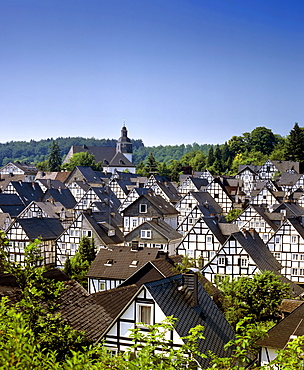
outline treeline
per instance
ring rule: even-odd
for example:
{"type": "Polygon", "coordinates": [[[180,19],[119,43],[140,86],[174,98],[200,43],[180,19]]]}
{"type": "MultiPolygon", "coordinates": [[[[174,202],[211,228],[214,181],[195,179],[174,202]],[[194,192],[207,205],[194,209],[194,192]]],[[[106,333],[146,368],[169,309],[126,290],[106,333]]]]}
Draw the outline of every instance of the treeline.
{"type": "MultiPolygon", "coordinates": [[[[38,141],[32,140],[28,142],[24,141],[11,141],[0,145],[0,166],[3,166],[10,162],[18,161],[21,162],[26,162],[35,164],[46,160],[50,153],[50,147],[53,141],[57,143],[60,149],[62,158],[64,158],[68,152],[71,146],[76,145],[96,146],[115,147],[117,140],[115,139],[97,139],[93,138],[71,137],[66,138],[60,137],[55,139],[51,138],[40,140],[38,141]]],[[[135,150],[142,146],[143,146],[142,140],[138,139],[139,140],[132,140],[133,146],[135,150]]]]}
{"type": "MultiPolygon", "coordinates": [[[[239,136],[233,136],[225,143],[216,145],[206,144],[200,145],[196,143],[176,145],[145,147],[141,139],[132,140],[133,146],[133,162],[137,167],[137,172],[145,176],[154,173],[171,176],[172,181],[177,181],[180,173],[190,173],[207,169],[214,175],[232,175],[237,173],[239,164],[249,164],[262,165],[267,159],[276,160],[292,160],[304,163],[304,130],[296,123],[286,138],[273,133],[271,129],[263,127],[257,127],[251,132],[246,132],[239,136]]],[[[60,150],[62,161],[72,145],[103,146],[115,147],[117,139],[102,139],[74,137],[33,141],[27,142],[23,141],[9,142],[5,144],[0,144],[0,167],[12,161],[28,162],[35,164],[46,161],[50,155],[54,141],[60,150]]]]}
{"type": "Polygon", "coordinates": [[[170,176],[172,181],[177,181],[180,173],[190,174],[194,171],[200,171],[207,169],[214,175],[235,175],[238,171],[239,164],[248,164],[261,165],[265,163],[267,159],[274,160],[291,160],[300,162],[300,171],[303,172],[304,154],[304,130],[296,123],[287,137],[283,137],[272,132],[272,130],[264,127],[257,127],[251,133],[247,132],[239,136],[232,136],[230,140],[220,145],[209,145],[209,150],[192,150],[182,155],[180,159],[173,158],[169,161],[159,161],[157,155],[157,150],[151,150],[147,159],[140,162],[137,167],[137,172],[145,176],[153,173],[170,176]]]}

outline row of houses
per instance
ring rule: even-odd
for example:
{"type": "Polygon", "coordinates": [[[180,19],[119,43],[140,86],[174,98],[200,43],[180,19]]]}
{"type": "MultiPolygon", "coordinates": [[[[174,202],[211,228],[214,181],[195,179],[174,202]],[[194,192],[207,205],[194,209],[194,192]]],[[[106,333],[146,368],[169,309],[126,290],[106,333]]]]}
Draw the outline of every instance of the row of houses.
{"type": "MultiPolygon", "coordinates": [[[[93,237],[98,254],[88,273],[88,292],[82,292],[81,299],[88,310],[97,304],[105,311],[103,316],[111,315],[105,328],[99,328],[93,339],[107,338],[107,345],[115,351],[124,349],[129,343],[127,332],[143,317],[150,317],[149,323],[158,322],[162,317],[174,314],[186,322],[185,326],[200,322],[207,326],[213,321],[202,307],[212,304],[206,298],[202,284],[198,281],[200,299],[194,293],[194,303],[189,303],[196,315],[186,310],[183,300],[187,300],[189,288],[175,288],[181,286],[194,285],[182,275],[177,275],[172,269],[182,256],[198,259],[202,273],[212,283],[216,275],[232,276],[249,275],[265,270],[272,271],[290,283],[295,298],[304,292],[299,284],[304,282],[304,244],[302,175],[296,172],[297,166],[296,162],[282,163],[288,171],[280,173],[279,163],[268,162],[256,172],[249,166],[241,169],[236,177],[213,177],[207,170],[190,176],[182,176],[178,185],[163,177],[154,175],[148,178],[143,178],[133,173],[115,171],[111,173],[97,172],[87,167],[76,167],[73,172],[53,173],[26,173],[26,168],[19,164],[10,163],[1,170],[0,217],[1,226],[10,240],[9,251],[11,260],[22,263],[25,245],[36,238],[41,238],[44,263],[52,267],[62,268],[67,258],[74,255],[83,236],[93,237]],[[106,301],[115,296],[123,297],[123,292],[127,292],[124,306],[104,308],[106,301]],[[239,209],[241,213],[234,221],[228,223],[225,216],[233,209],[239,209]],[[167,294],[175,298],[166,305],[159,300],[167,294]],[[116,314],[109,314],[111,308],[116,314]]],[[[220,323],[216,345],[221,345],[234,336],[215,305],[209,309],[215,312],[220,323]]],[[[69,307],[66,312],[66,319],[73,321],[69,307]]],[[[175,334],[178,342],[184,330],[175,334]]]]}

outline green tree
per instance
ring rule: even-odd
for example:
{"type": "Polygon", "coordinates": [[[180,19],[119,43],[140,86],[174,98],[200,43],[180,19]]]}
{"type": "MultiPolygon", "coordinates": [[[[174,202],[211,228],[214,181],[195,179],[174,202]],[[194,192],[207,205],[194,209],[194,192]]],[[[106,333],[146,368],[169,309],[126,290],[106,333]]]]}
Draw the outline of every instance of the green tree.
{"type": "Polygon", "coordinates": [[[75,153],[70,159],[69,162],[63,165],[62,168],[68,170],[68,171],[72,171],[76,166],[83,166],[95,168],[95,157],[93,154],[89,154],[86,150],[86,152],[75,153]]]}
{"type": "Polygon", "coordinates": [[[74,279],[86,288],[87,288],[87,279],[86,275],[89,269],[91,264],[94,260],[96,256],[96,253],[94,239],[86,236],[83,236],[80,241],[78,250],[73,257],[66,259],[64,267],[64,271],[70,278],[74,279]]]}
{"type": "Polygon", "coordinates": [[[247,276],[242,276],[235,279],[224,278],[224,279],[217,277],[216,282],[217,286],[222,292],[222,297],[221,301],[226,319],[235,327],[237,322],[248,316],[252,317],[252,319],[259,322],[264,321],[277,320],[280,316],[279,306],[282,301],[282,299],[290,297],[290,287],[288,283],[283,283],[279,277],[272,272],[268,271],[264,271],[256,274],[251,277],[247,276]]]}
{"type": "Polygon", "coordinates": [[[59,171],[62,161],[61,155],[61,151],[57,142],[53,140],[50,146],[50,152],[48,160],[48,170],[51,171],[59,171]]]}
{"type": "Polygon", "coordinates": [[[64,283],[45,278],[44,274],[47,270],[46,266],[40,266],[42,260],[41,251],[41,241],[37,240],[25,247],[24,252],[24,260],[22,264],[10,261],[7,249],[9,242],[3,233],[0,233],[1,236],[0,241],[1,246],[0,251],[0,255],[3,271],[14,276],[21,291],[20,300],[15,304],[15,309],[22,313],[22,318],[31,334],[42,350],[49,351],[56,351],[56,357],[58,360],[64,358],[71,350],[79,349],[88,344],[83,334],[76,332],[65,323],[58,312],[60,295],[64,288],[64,283]]]}
{"type": "Polygon", "coordinates": [[[225,217],[228,223],[229,222],[230,222],[237,218],[242,212],[242,209],[231,209],[225,217]]]}
{"type": "Polygon", "coordinates": [[[251,132],[249,141],[250,145],[252,151],[259,152],[263,154],[268,155],[271,153],[275,146],[277,142],[276,138],[271,129],[270,129],[263,127],[257,127],[251,132]]]}
{"type": "Polygon", "coordinates": [[[147,159],[146,164],[146,171],[150,174],[148,175],[157,174],[158,172],[158,163],[155,159],[152,152],[151,151],[147,159]]]}
{"type": "Polygon", "coordinates": [[[300,126],[296,122],[293,128],[290,132],[287,138],[286,143],[285,152],[286,150],[286,159],[302,162],[304,161],[304,132],[303,128],[298,127],[300,126]]]}
{"type": "Polygon", "coordinates": [[[212,166],[215,160],[214,154],[214,150],[212,145],[209,150],[206,163],[208,168],[212,166]]]}

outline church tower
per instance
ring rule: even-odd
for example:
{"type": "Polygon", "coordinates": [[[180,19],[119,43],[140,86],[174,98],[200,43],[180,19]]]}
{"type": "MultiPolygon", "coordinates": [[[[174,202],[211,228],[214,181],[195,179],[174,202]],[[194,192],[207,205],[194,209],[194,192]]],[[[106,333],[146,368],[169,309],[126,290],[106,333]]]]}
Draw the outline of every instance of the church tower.
{"type": "Polygon", "coordinates": [[[131,140],[128,138],[127,133],[127,129],[124,124],[121,130],[121,137],[118,139],[116,147],[116,153],[121,152],[131,163],[132,161],[132,153],[133,153],[131,140]]]}

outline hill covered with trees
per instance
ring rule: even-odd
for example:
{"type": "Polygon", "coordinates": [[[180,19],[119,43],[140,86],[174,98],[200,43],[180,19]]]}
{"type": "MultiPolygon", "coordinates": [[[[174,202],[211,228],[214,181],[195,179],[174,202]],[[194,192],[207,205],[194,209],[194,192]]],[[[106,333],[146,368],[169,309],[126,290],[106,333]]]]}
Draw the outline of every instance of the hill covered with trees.
{"type": "MultiPolygon", "coordinates": [[[[172,180],[177,180],[179,173],[190,173],[194,171],[200,171],[206,168],[215,175],[230,174],[236,174],[239,164],[249,164],[262,165],[267,159],[276,160],[292,160],[304,162],[304,130],[296,123],[286,138],[272,132],[272,130],[265,127],[257,127],[251,132],[246,132],[239,136],[234,136],[223,144],[188,144],[146,147],[141,139],[132,140],[133,146],[133,162],[137,167],[137,172],[145,176],[152,172],[171,176],[172,180]]],[[[60,138],[26,142],[22,141],[13,141],[0,145],[0,167],[12,161],[27,162],[37,164],[48,160],[54,143],[59,148],[61,157],[63,160],[72,145],[103,146],[115,147],[117,139],[102,139],[75,137],[64,138],[60,138]]]]}

